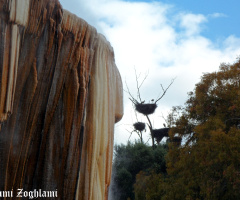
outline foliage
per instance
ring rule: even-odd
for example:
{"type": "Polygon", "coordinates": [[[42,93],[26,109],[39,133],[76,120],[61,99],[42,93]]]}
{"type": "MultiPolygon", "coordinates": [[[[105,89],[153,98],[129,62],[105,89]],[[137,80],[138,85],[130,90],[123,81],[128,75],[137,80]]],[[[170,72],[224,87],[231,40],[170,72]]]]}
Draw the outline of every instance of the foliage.
{"type": "Polygon", "coordinates": [[[204,74],[200,82],[196,86],[195,90],[189,94],[189,96],[184,108],[176,107],[172,111],[178,115],[169,115],[172,126],[170,133],[171,139],[177,134],[184,138],[186,144],[180,147],[169,142],[169,151],[166,158],[167,166],[167,176],[153,172],[149,174],[145,173],[138,174],[135,186],[136,198],[141,200],[150,199],[181,200],[185,199],[192,200],[198,199],[217,200],[230,200],[239,199],[240,195],[240,131],[237,125],[240,124],[240,60],[238,60],[234,65],[222,64],[218,72],[204,74]],[[145,191],[141,185],[142,181],[146,186],[145,191]]]}
{"type": "Polygon", "coordinates": [[[164,181],[163,183],[164,177],[165,175],[162,173],[156,173],[155,171],[151,171],[150,173],[143,172],[141,171],[138,175],[137,173],[136,182],[134,185],[135,199],[136,200],[159,200],[165,193],[165,191],[163,187],[164,181]]]}
{"type": "Polygon", "coordinates": [[[168,179],[168,184],[176,186],[176,188],[171,188],[166,194],[166,199],[207,199],[211,200],[224,199],[228,200],[233,199],[237,199],[240,195],[240,171],[239,167],[240,163],[240,148],[239,144],[240,140],[240,131],[233,126],[227,134],[221,130],[217,130],[209,131],[207,138],[204,133],[194,145],[188,145],[178,150],[174,147],[170,147],[168,157],[168,161],[167,165],[169,178],[168,179]],[[179,198],[176,198],[177,194],[179,198]]]}
{"type": "Polygon", "coordinates": [[[158,147],[153,150],[152,147],[142,143],[137,142],[133,143],[129,142],[127,145],[123,145],[123,144],[115,146],[115,153],[113,167],[113,181],[116,185],[116,188],[113,188],[114,195],[114,199],[118,200],[125,200],[129,198],[133,200],[134,199],[133,186],[135,182],[137,174],[141,171],[148,172],[153,170],[157,173],[166,173],[166,169],[165,156],[167,152],[167,145],[158,145],[158,147]]]}

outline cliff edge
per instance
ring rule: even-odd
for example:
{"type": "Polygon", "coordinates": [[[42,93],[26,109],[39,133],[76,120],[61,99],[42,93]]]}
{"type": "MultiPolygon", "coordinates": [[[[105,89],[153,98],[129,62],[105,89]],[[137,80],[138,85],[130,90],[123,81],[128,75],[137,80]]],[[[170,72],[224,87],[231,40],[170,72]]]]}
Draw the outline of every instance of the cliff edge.
{"type": "Polygon", "coordinates": [[[58,0],[0,0],[0,7],[0,127],[0,190],[13,194],[12,199],[20,199],[16,197],[18,189],[25,191],[32,191],[36,190],[39,194],[48,191],[55,191],[56,196],[51,199],[69,199],[90,200],[107,199],[108,187],[110,183],[112,165],[114,124],[120,120],[123,114],[123,106],[122,81],[114,60],[114,52],[108,41],[91,26],[81,19],[62,8],[58,0]]]}

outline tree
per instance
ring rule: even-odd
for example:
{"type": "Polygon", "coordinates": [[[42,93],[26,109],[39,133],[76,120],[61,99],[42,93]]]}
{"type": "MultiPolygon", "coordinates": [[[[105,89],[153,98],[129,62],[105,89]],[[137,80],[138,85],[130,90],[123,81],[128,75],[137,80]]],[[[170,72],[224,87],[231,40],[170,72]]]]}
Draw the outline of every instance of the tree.
{"type": "Polygon", "coordinates": [[[183,136],[187,136],[186,145],[179,150],[174,147],[170,147],[168,157],[168,172],[170,176],[175,177],[173,181],[183,189],[179,192],[185,195],[183,198],[216,199],[235,199],[240,196],[239,187],[240,189],[240,171],[239,167],[240,163],[240,148],[239,144],[240,140],[240,133],[238,126],[240,119],[240,61],[238,60],[235,64],[231,65],[227,64],[222,64],[218,72],[204,74],[200,82],[197,84],[194,92],[189,93],[189,98],[186,103],[186,107],[182,116],[176,120],[176,127],[171,130],[171,136],[177,133],[183,136]]]}
{"type": "Polygon", "coordinates": [[[154,150],[149,146],[145,144],[137,142],[133,143],[128,142],[128,145],[115,145],[115,153],[113,167],[113,173],[112,182],[114,182],[116,186],[115,188],[112,188],[113,194],[115,200],[126,200],[129,198],[133,200],[134,198],[134,189],[133,187],[136,179],[136,175],[141,171],[147,172],[153,170],[159,173],[166,173],[166,169],[165,156],[167,152],[167,145],[158,145],[154,150]]]}
{"type": "MultiPolygon", "coordinates": [[[[240,120],[240,59],[235,64],[222,64],[218,72],[208,73],[203,75],[201,81],[196,86],[194,91],[190,93],[187,101],[185,107],[175,107],[174,112],[182,113],[178,116],[172,115],[169,119],[173,125],[169,134],[171,139],[177,134],[184,138],[185,144],[181,146],[174,145],[174,143],[169,143],[169,150],[166,157],[167,167],[167,175],[163,176],[154,172],[152,174],[144,176],[137,176],[136,186],[143,179],[147,186],[145,196],[141,193],[141,198],[149,199],[149,197],[157,199],[181,200],[186,199],[229,200],[239,199],[240,195],[240,132],[239,128],[240,120]]],[[[139,187],[134,189],[139,192],[139,187]]]]}
{"type": "MultiPolygon", "coordinates": [[[[152,141],[152,146],[154,150],[154,148],[155,143],[154,142],[154,138],[156,138],[158,145],[159,143],[159,139],[161,142],[161,140],[164,136],[168,136],[168,129],[162,130],[155,130],[149,117],[149,115],[152,115],[155,111],[157,107],[157,102],[159,102],[165,95],[167,91],[173,83],[175,79],[173,79],[169,85],[165,88],[164,88],[161,83],[162,94],[159,95],[156,100],[152,99],[150,103],[146,103],[146,100],[143,100],[141,96],[140,89],[146,79],[148,75],[149,74],[145,74],[145,76],[141,82],[139,82],[140,74],[138,76],[135,68],[135,76],[137,88],[137,97],[135,98],[131,93],[126,82],[126,86],[127,90],[126,92],[129,94],[129,98],[133,104],[133,105],[135,109],[136,118],[137,120],[137,116],[136,112],[140,113],[146,117],[148,123],[147,124],[149,128],[152,141]]],[[[144,129],[139,130],[135,127],[135,124],[144,124],[144,128],[145,128],[145,123],[140,122],[134,123],[134,129],[131,133],[132,135],[132,132],[136,132],[140,138],[141,142],[143,142],[142,137],[142,130],[144,129]]]]}

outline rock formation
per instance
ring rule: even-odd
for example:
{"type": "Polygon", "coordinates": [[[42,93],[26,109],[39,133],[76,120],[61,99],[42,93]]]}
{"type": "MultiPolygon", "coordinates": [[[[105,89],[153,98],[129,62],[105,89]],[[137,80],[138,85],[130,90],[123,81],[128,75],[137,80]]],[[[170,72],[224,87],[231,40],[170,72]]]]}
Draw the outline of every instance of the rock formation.
{"type": "Polygon", "coordinates": [[[46,191],[57,191],[57,198],[51,199],[71,199],[87,200],[107,199],[107,191],[110,183],[113,147],[113,140],[114,124],[120,120],[123,114],[122,95],[122,85],[121,78],[115,64],[113,49],[103,36],[97,33],[96,29],[88,24],[83,20],[63,9],[57,0],[0,0],[0,120],[1,124],[0,139],[0,191],[13,191],[12,199],[16,199],[17,189],[21,188],[25,191],[41,190],[46,191]]]}

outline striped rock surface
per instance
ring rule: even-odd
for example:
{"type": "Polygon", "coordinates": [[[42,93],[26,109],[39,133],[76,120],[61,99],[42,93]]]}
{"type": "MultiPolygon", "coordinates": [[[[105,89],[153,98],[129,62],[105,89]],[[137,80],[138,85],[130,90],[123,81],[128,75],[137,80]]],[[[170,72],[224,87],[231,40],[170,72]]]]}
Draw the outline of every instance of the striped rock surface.
{"type": "Polygon", "coordinates": [[[17,189],[21,188],[25,191],[31,191],[38,188],[44,191],[57,191],[58,197],[52,199],[91,199],[95,200],[106,199],[111,177],[114,133],[114,124],[120,120],[123,114],[123,106],[122,81],[114,60],[114,52],[109,42],[92,27],[83,20],[63,9],[57,0],[0,0],[0,124],[0,191],[13,191],[15,199],[17,189]]]}

